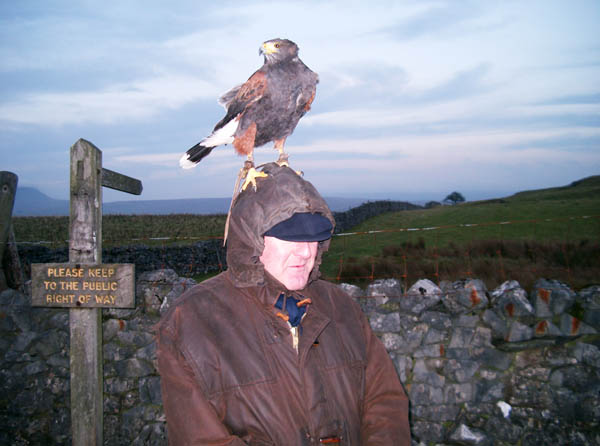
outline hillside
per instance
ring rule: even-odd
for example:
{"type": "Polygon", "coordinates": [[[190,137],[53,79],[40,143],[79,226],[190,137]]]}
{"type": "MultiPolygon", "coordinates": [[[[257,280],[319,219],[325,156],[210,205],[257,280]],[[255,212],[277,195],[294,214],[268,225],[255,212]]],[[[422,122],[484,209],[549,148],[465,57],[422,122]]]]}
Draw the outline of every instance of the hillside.
{"type": "Polygon", "coordinates": [[[388,213],[371,218],[353,228],[351,235],[333,238],[329,251],[324,257],[322,270],[327,278],[338,281],[359,282],[379,277],[405,277],[409,282],[425,276],[434,280],[470,276],[486,278],[496,284],[509,277],[527,284],[542,275],[582,284],[597,283],[600,277],[600,175],[575,182],[568,186],[520,192],[508,197],[490,200],[463,203],[457,205],[388,213]]]}
{"type": "Polygon", "coordinates": [[[15,197],[15,201],[13,211],[13,216],[22,216],[29,215],[33,216],[54,215],[68,215],[69,211],[69,202],[66,200],[60,200],[54,199],[41,192],[37,189],[30,187],[22,187],[18,186],[15,197]]]}
{"type": "Polygon", "coordinates": [[[509,200],[537,201],[538,200],[567,200],[581,198],[590,198],[595,195],[600,197],[600,175],[585,178],[574,182],[567,186],[520,192],[513,195],[507,198],[509,200]]]}
{"type": "Polygon", "coordinates": [[[600,214],[600,175],[574,182],[568,186],[519,192],[509,197],[490,200],[467,202],[451,206],[444,206],[407,212],[390,213],[373,218],[355,228],[356,231],[370,231],[377,230],[392,231],[397,229],[442,227],[446,227],[454,225],[491,224],[502,222],[529,222],[548,219],[564,219],[572,217],[592,216],[600,214]]]}

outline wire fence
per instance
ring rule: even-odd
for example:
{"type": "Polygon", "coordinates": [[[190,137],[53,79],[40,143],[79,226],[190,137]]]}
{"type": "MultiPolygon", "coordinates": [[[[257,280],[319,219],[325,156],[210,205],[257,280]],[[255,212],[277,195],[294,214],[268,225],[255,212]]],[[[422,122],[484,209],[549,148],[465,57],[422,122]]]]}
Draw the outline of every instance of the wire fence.
{"type": "MultiPolygon", "coordinates": [[[[518,280],[525,288],[541,277],[564,281],[575,288],[600,283],[600,214],[583,216],[476,223],[462,223],[424,227],[405,227],[337,233],[332,238],[329,252],[325,253],[321,267],[323,278],[338,283],[352,283],[363,285],[378,279],[396,278],[406,291],[418,279],[427,278],[439,285],[443,280],[456,280],[462,278],[478,278],[484,280],[489,288],[508,280],[518,280]]],[[[200,279],[227,269],[222,236],[164,236],[157,237],[141,237],[118,239],[105,238],[103,260],[118,263],[135,263],[138,271],[172,268],[180,275],[200,279]]],[[[19,250],[33,262],[65,261],[68,257],[68,240],[58,242],[18,242],[19,250]],[[64,260],[35,259],[34,251],[40,246],[48,247],[47,255],[56,257],[58,250],[64,260]]]]}
{"type": "Polygon", "coordinates": [[[600,216],[587,216],[460,224],[413,228],[397,228],[359,232],[349,232],[337,235],[343,240],[341,249],[334,248],[325,261],[338,264],[336,270],[326,268],[330,279],[337,282],[352,281],[368,282],[381,278],[393,277],[403,281],[406,290],[418,278],[428,278],[439,284],[441,280],[454,280],[458,278],[483,278],[496,285],[512,278],[530,286],[537,276],[555,278],[581,286],[591,282],[600,283],[600,216]],[[356,251],[349,245],[368,247],[367,254],[360,257],[350,256],[346,253],[356,251]]]}

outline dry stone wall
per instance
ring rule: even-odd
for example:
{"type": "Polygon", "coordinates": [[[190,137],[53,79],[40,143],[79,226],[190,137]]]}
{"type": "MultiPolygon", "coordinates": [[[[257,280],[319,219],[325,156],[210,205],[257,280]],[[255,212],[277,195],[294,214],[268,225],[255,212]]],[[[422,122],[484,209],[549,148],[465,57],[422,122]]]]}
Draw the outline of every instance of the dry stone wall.
{"type": "MultiPolygon", "coordinates": [[[[148,246],[143,244],[126,246],[128,241],[122,240],[123,246],[103,249],[102,258],[105,263],[135,263],[136,274],[159,269],[171,269],[184,276],[193,276],[226,269],[226,254],[222,239],[213,239],[198,242],[191,245],[180,245],[148,246]]],[[[420,206],[405,202],[382,200],[365,203],[343,212],[334,212],[336,223],[335,233],[347,231],[351,228],[374,216],[389,212],[418,209],[420,206]]],[[[68,262],[68,247],[51,248],[40,244],[18,243],[18,250],[26,278],[30,276],[30,263],[68,262]]]]}
{"type": "MultiPolygon", "coordinates": [[[[600,286],[589,287],[576,293],[560,282],[540,279],[528,294],[514,281],[489,292],[481,280],[462,280],[435,284],[424,279],[405,291],[396,279],[375,281],[364,290],[350,285],[340,285],[358,301],[389,352],[410,399],[410,420],[414,445],[526,445],[553,444],[589,445],[600,444],[600,286]]],[[[10,290],[0,293],[0,444],[15,445],[44,444],[70,444],[68,309],[31,308],[29,295],[10,290]]],[[[137,308],[103,310],[104,360],[104,437],[106,445],[167,445],[167,436],[161,402],[160,380],[155,367],[155,347],[152,328],[166,308],[195,281],[178,276],[173,270],[156,270],[139,274],[136,289],[137,308]]]]}
{"type": "MultiPolygon", "coordinates": [[[[149,271],[161,269],[172,269],[180,275],[190,276],[214,272],[226,269],[226,258],[222,240],[214,240],[200,241],[192,245],[179,246],[175,245],[159,246],[151,246],[141,245],[117,247],[102,250],[102,258],[104,263],[131,263],[135,264],[136,275],[149,271]]],[[[68,263],[68,248],[51,248],[41,245],[19,244],[18,249],[26,278],[31,276],[31,263],[68,263]]]]}

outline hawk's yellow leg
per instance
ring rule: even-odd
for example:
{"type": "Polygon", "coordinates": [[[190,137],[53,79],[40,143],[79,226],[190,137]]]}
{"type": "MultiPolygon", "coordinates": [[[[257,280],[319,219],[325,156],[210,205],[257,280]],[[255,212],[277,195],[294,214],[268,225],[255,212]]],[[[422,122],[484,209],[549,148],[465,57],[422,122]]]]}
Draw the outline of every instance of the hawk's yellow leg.
{"type": "Polygon", "coordinates": [[[253,156],[248,154],[248,158],[245,164],[243,169],[245,172],[245,180],[242,186],[242,190],[244,190],[248,187],[251,183],[255,191],[257,187],[256,182],[256,178],[263,178],[268,176],[266,173],[257,171],[254,167],[253,156]]]}

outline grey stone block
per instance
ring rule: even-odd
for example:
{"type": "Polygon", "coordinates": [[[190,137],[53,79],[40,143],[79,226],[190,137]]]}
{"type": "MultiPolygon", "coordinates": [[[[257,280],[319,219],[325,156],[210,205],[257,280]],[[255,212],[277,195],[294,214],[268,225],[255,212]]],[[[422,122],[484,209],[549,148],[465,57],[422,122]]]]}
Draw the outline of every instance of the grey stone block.
{"type": "Polygon", "coordinates": [[[526,341],[532,339],[534,332],[532,328],[517,321],[513,321],[510,327],[508,335],[506,339],[509,342],[517,342],[526,341]]]}
{"type": "Polygon", "coordinates": [[[450,439],[458,444],[463,445],[477,445],[482,446],[491,444],[485,433],[476,429],[468,427],[464,424],[460,424],[456,430],[450,435],[450,439]]]}
{"type": "Polygon", "coordinates": [[[575,293],[564,283],[554,280],[539,279],[534,285],[532,293],[535,311],[535,315],[540,318],[548,318],[562,313],[572,306],[575,300],[575,293]]]}

